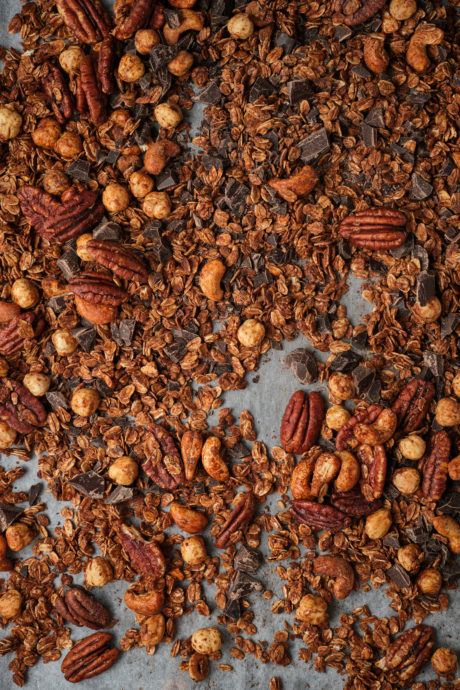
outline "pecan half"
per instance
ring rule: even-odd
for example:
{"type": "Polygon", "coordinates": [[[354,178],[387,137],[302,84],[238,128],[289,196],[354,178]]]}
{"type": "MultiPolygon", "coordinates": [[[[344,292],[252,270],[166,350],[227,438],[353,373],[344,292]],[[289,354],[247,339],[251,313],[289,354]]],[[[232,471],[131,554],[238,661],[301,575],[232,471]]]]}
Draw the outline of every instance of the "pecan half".
{"type": "Polygon", "coordinates": [[[354,572],[349,562],[339,556],[322,555],[315,558],[313,562],[313,568],[315,573],[327,576],[335,580],[332,587],[333,594],[338,599],[345,599],[352,591],[354,584],[354,572]]]}
{"type": "Polygon", "coordinates": [[[362,410],[348,420],[339,431],[336,438],[336,448],[338,451],[342,451],[346,449],[348,445],[353,443],[354,437],[354,430],[357,424],[371,424],[376,420],[383,410],[382,406],[374,404],[363,410],[362,410]]]}
{"type": "Polygon", "coordinates": [[[85,190],[81,192],[76,192],[65,201],[59,202],[50,195],[37,187],[31,186],[24,186],[17,192],[23,214],[36,231],[46,239],[54,242],[63,243],[93,229],[100,221],[104,214],[104,207],[98,200],[98,195],[96,191],[85,190]]]}
{"type": "Polygon", "coordinates": [[[22,384],[16,380],[3,378],[0,382],[0,418],[19,433],[24,434],[32,432],[34,428],[43,425],[47,418],[47,412],[40,400],[35,396],[22,384]]]}
{"type": "Polygon", "coordinates": [[[132,0],[128,14],[118,23],[118,20],[114,32],[114,36],[121,40],[125,40],[129,38],[138,30],[147,26],[155,4],[154,0],[132,0]]]}
{"type": "Polygon", "coordinates": [[[118,242],[107,240],[101,240],[91,239],[85,245],[85,249],[91,258],[96,262],[109,269],[114,273],[125,279],[140,282],[145,282],[148,278],[148,272],[142,259],[129,249],[121,246],[118,242]]]}
{"type": "Polygon", "coordinates": [[[74,112],[74,103],[72,95],[68,86],[63,72],[57,67],[46,61],[48,70],[47,74],[42,78],[42,85],[48,101],[53,111],[55,118],[61,125],[71,118],[74,112]]]}
{"type": "Polygon", "coordinates": [[[158,424],[152,424],[148,428],[152,433],[157,442],[157,446],[149,449],[149,458],[143,463],[142,467],[146,474],[161,488],[168,490],[172,490],[176,488],[184,481],[185,477],[181,458],[171,434],[158,424]]]}
{"type": "Polygon", "coordinates": [[[385,4],[387,0],[359,0],[359,3],[354,0],[335,0],[334,5],[334,11],[337,12],[343,13],[344,16],[343,21],[349,26],[354,26],[364,22],[373,17],[385,4]]]}
{"type": "Polygon", "coordinates": [[[357,485],[354,489],[348,492],[336,492],[331,497],[331,504],[337,508],[345,514],[352,517],[361,517],[369,515],[378,510],[382,506],[382,501],[378,499],[378,500],[369,501],[365,499],[361,492],[360,488],[357,485]]]}
{"type": "Polygon", "coordinates": [[[56,598],[55,607],[59,614],[64,618],[79,627],[85,626],[94,630],[98,630],[109,625],[111,618],[110,614],[106,608],[96,600],[92,594],[79,587],[74,587],[67,590],[64,595],[56,598]]]}
{"type": "Polygon", "coordinates": [[[156,579],[163,577],[166,570],[166,565],[165,558],[158,544],[154,541],[149,542],[143,538],[140,532],[135,528],[119,522],[117,525],[117,533],[124,549],[130,558],[132,566],[139,572],[150,576],[156,579]]]}
{"type": "Polygon", "coordinates": [[[390,683],[394,683],[398,687],[405,688],[410,686],[413,682],[415,678],[428,661],[434,646],[434,633],[433,628],[427,625],[421,624],[403,633],[393,641],[383,659],[377,662],[376,666],[386,672],[385,677],[390,683]]]}
{"type": "Polygon", "coordinates": [[[309,450],[315,443],[319,435],[324,417],[324,403],[320,394],[316,392],[312,392],[309,396],[300,390],[293,394],[287,406],[282,419],[280,433],[280,441],[284,450],[291,453],[300,454],[309,450]]]}
{"type": "Polygon", "coordinates": [[[370,502],[381,497],[385,483],[387,468],[387,459],[384,447],[380,445],[362,445],[357,448],[356,454],[361,464],[361,482],[360,484],[362,493],[365,499],[370,502]]]}
{"type": "Polygon", "coordinates": [[[446,431],[442,430],[434,433],[430,441],[429,448],[421,462],[422,471],[423,473],[422,494],[425,499],[437,501],[441,498],[446,488],[447,480],[448,466],[450,458],[451,444],[451,439],[446,431]]]}
{"type": "Polygon", "coordinates": [[[99,49],[97,70],[99,79],[103,93],[110,95],[114,93],[116,88],[116,84],[114,75],[115,71],[116,55],[116,46],[113,37],[109,34],[102,42],[99,49]]]}
{"type": "MultiPolygon", "coordinates": [[[[81,94],[83,94],[90,118],[94,125],[99,126],[105,122],[107,118],[106,111],[105,97],[98,82],[98,78],[93,60],[93,56],[90,54],[84,56],[80,64],[80,72],[79,87],[77,99],[80,107],[83,105],[83,99],[81,94]]],[[[86,107],[84,107],[82,112],[86,112],[86,107]]]]}
{"type": "Polygon", "coordinates": [[[77,642],[68,653],[61,665],[61,670],[64,674],[65,679],[70,682],[74,683],[91,678],[102,673],[113,665],[119,656],[119,650],[115,647],[111,647],[112,635],[106,632],[97,632],[77,642]]]}
{"type": "Polygon", "coordinates": [[[290,509],[291,516],[298,522],[305,524],[316,529],[327,530],[334,532],[341,530],[347,527],[351,524],[351,519],[342,512],[334,507],[305,500],[294,500],[290,509]]]}
{"type": "Polygon", "coordinates": [[[225,548],[234,534],[245,529],[253,519],[255,512],[255,499],[252,492],[240,493],[234,503],[235,507],[221,528],[221,530],[216,540],[216,544],[217,548],[225,548]]]}
{"type": "Polygon", "coordinates": [[[384,208],[370,208],[351,215],[342,221],[339,228],[341,236],[356,246],[366,248],[371,250],[390,249],[403,245],[406,237],[405,228],[407,220],[405,215],[400,211],[384,208]]]}
{"type": "Polygon", "coordinates": [[[116,285],[111,278],[105,275],[93,272],[85,272],[69,280],[68,285],[70,291],[87,302],[95,304],[103,304],[115,306],[119,305],[126,299],[127,295],[126,291],[122,288],[116,285]]]}
{"type": "Polygon", "coordinates": [[[398,426],[402,428],[405,432],[410,432],[419,428],[425,418],[432,400],[435,394],[435,387],[433,381],[426,381],[420,378],[413,378],[402,390],[392,406],[392,410],[397,415],[398,421],[398,426]]]}
{"type": "Polygon", "coordinates": [[[10,355],[23,349],[25,342],[39,336],[43,329],[45,323],[43,319],[39,317],[33,312],[29,311],[18,315],[12,319],[4,326],[0,330],[0,355],[10,355]]]}
{"type": "Polygon", "coordinates": [[[77,39],[86,44],[94,44],[106,37],[110,33],[111,27],[111,22],[110,17],[99,0],[56,0],[56,4],[58,11],[67,27],[72,31],[77,39]]]}

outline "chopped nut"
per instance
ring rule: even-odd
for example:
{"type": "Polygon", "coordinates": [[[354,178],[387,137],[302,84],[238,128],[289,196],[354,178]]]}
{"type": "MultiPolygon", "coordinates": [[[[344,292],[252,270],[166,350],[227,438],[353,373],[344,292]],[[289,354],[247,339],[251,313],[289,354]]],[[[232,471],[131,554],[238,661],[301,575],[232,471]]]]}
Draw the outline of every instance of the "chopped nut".
{"type": "Polygon", "coordinates": [[[24,523],[18,522],[6,528],[5,535],[8,546],[12,551],[20,551],[25,548],[34,540],[35,536],[32,530],[24,523]]]}
{"type": "Polygon", "coordinates": [[[321,597],[316,595],[308,594],[301,598],[298,606],[295,611],[295,617],[304,622],[321,626],[328,623],[327,605],[326,601],[321,597]]]}
{"type": "Polygon", "coordinates": [[[11,589],[0,596],[0,616],[10,620],[16,618],[21,612],[23,601],[23,597],[19,591],[11,589]]]}
{"type": "Polygon", "coordinates": [[[392,523],[391,514],[388,509],[383,508],[366,517],[365,532],[370,539],[379,539],[385,536],[389,530],[392,523]]]}

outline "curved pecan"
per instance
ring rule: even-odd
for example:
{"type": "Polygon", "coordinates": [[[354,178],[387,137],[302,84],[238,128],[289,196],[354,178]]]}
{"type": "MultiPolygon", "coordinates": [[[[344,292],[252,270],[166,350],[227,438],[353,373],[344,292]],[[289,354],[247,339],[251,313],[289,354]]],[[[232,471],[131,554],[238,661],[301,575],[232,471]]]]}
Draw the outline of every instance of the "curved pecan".
{"type": "Polygon", "coordinates": [[[334,11],[343,13],[344,17],[344,22],[349,26],[354,26],[364,22],[373,17],[385,4],[387,0],[360,0],[357,4],[355,0],[335,0],[334,5],[334,11]]]}
{"type": "Polygon", "coordinates": [[[421,463],[423,473],[422,492],[423,497],[429,500],[437,500],[441,498],[446,488],[447,480],[448,466],[450,458],[451,444],[451,439],[446,431],[442,430],[434,433],[430,441],[429,449],[421,463]]]}
{"type": "Polygon", "coordinates": [[[235,507],[221,528],[221,530],[216,540],[216,544],[217,548],[225,548],[229,542],[233,534],[246,528],[253,519],[255,512],[255,499],[252,492],[240,493],[234,503],[235,507]]]}
{"type": "Polygon", "coordinates": [[[95,304],[103,304],[115,306],[119,305],[126,299],[127,295],[126,291],[122,288],[116,285],[111,278],[105,275],[93,272],[85,272],[69,280],[68,285],[70,291],[87,302],[95,304]]]}
{"type": "Polygon", "coordinates": [[[104,632],[99,632],[82,639],[76,643],[68,653],[61,665],[61,670],[64,674],[66,680],[73,683],[88,679],[100,674],[112,666],[118,658],[119,650],[115,647],[111,647],[112,637],[110,633],[104,632]]]}
{"type": "Polygon", "coordinates": [[[383,410],[382,406],[374,404],[359,412],[348,420],[339,431],[336,438],[336,449],[339,451],[343,451],[354,438],[354,429],[357,424],[371,424],[376,420],[383,410]]]}
{"type": "Polygon", "coordinates": [[[93,239],[86,242],[85,249],[92,259],[103,266],[110,269],[114,273],[127,280],[142,282],[148,280],[148,272],[142,259],[137,256],[134,252],[127,248],[123,247],[118,242],[107,240],[99,240],[93,239]]]}
{"type": "Polygon", "coordinates": [[[294,500],[290,509],[290,513],[295,520],[300,523],[306,524],[316,529],[327,530],[334,532],[338,531],[347,527],[351,524],[351,519],[342,512],[334,507],[305,500],[294,500]]]}
{"type": "MultiPolygon", "coordinates": [[[[99,126],[107,120],[105,104],[105,98],[99,85],[94,64],[92,55],[85,55],[80,64],[80,88],[84,95],[90,118],[93,124],[99,126]]],[[[80,103],[80,94],[78,99],[80,103]]]]}
{"type": "Polygon", "coordinates": [[[348,492],[337,492],[332,495],[331,500],[332,505],[337,508],[345,514],[354,517],[361,517],[369,515],[375,512],[381,507],[382,503],[381,499],[370,501],[366,500],[362,494],[360,489],[357,485],[354,489],[348,492]]]}
{"type": "Polygon", "coordinates": [[[92,594],[79,587],[74,587],[67,590],[64,595],[56,598],[55,607],[59,614],[64,618],[79,627],[85,626],[95,630],[106,627],[110,622],[111,616],[107,609],[95,599],[92,594]]]}
{"type": "Polygon", "coordinates": [[[68,86],[63,72],[57,67],[46,61],[48,72],[42,79],[43,88],[54,115],[56,119],[61,125],[71,118],[74,112],[74,103],[72,95],[68,86]]]}
{"type": "Polygon", "coordinates": [[[109,34],[111,29],[111,22],[110,17],[99,0],[56,0],[56,4],[58,11],[67,27],[72,31],[77,39],[84,43],[91,44],[96,43],[101,40],[109,34]]]}
{"type": "Polygon", "coordinates": [[[99,49],[97,70],[99,79],[103,93],[108,94],[113,94],[116,88],[116,84],[114,76],[116,57],[116,49],[115,42],[112,36],[108,35],[102,42],[99,49]]]}
{"type": "Polygon", "coordinates": [[[385,677],[390,683],[394,683],[398,687],[405,688],[410,686],[413,682],[415,678],[428,661],[434,646],[434,633],[433,628],[427,625],[421,624],[403,633],[393,641],[388,650],[385,657],[376,664],[377,667],[385,671],[385,677]]]}
{"type": "Polygon", "coordinates": [[[139,572],[150,576],[156,579],[162,578],[166,571],[166,565],[165,558],[158,544],[154,541],[149,542],[144,539],[139,531],[133,527],[119,522],[117,525],[117,533],[124,549],[128,555],[134,568],[139,572]]]}
{"type": "Polygon", "coordinates": [[[362,493],[366,500],[372,501],[381,497],[385,483],[387,468],[387,459],[384,447],[380,445],[362,445],[357,448],[356,454],[361,464],[361,474],[362,478],[360,484],[362,493]]]}
{"type": "Polygon", "coordinates": [[[395,248],[403,244],[406,237],[405,228],[407,220],[405,215],[400,211],[384,208],[371,208],[356,213],[349,216],[342,221],[339,228],[341,236],[357,246],[374,250],[395,248]]]}
{"type": "Polygon", "coordinates": [[[142,465],[143,470],[159,487],[168,490],[172,490],[178,487],[185,479],[181,458],[171,434],[158,424],[152,424],[148,428],[152,433],[159,447],[149,449],[150,456],[142,465]]]}
{"type": "Polygon", "coordinates": [[[313,446],[319,436],[324,416],[324,403],[320,394],[316,392],[312,392],[309,396],[300,390],[293,394],[287,406],[282,419],[280,433],[280,441],[282,446],[287,452],[299,454],[306,452],[313,446]]]}
{"type": "Polygon", "coordinates": [[[335,579],[332,589],[334,596],[338,599],[345,599],[352,591],[354,584],[354,572],[349,562],[339,556],[322,555],[315,558],[313,562],[313,567],[316,574],[326,575],[330,578],[335,579]]]}
{"type": "Polygon", "coordinates": [[[420,378],[414,378],[403,388],[398,397],[393,404],[391,408],[398,418],[398,426],[402,428],[405,432],[410,432],[419,428],[426,416],[431,402],[435,395],[435,387],[433,381],[426,381],[420,378]]]}
{"type": "Polygon", "coordinates": [[[154,0],[132,0],[130,9],[128,15],[115,27],[114,34],[115,37],[121,40],[125,40],[129,38],[138,30],[147,26],[155,4],[154,0]]]}
{"type": "Polygon", "coordinates": [[[22,384],[16,380],[2,378],[0,384],[0,418],[7,422],[7,424],[19,433],[24,434],[32,432],[34,428],[43,425],[47,417],[47,412],[40,400],[35,396],[22,384]]]}
{"type": "Polygon", "coordinates": [[[19,351],[23,348],[26,341],[38,337],[43,330],[45,324],[44,320],[33,312],[29,311],[18,315],[12,319],[4,326],[0,330],[0,355],[9,355],[19,351]]]}

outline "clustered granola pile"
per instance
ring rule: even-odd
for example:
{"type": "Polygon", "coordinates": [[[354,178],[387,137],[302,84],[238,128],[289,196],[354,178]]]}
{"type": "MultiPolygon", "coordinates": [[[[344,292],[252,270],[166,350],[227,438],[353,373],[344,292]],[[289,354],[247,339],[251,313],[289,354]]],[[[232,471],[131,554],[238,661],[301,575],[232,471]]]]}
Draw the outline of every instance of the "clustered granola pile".
{"type": "MultiPolygon", "coordinates": [[[[323,2],[196,0],[117,0],[110,14],[98,0],[36,0],[11,19],[9,32],[20,33],[24,52],[1,48],[0,137],[1,153],[0,448],[26,461],[38,453],[38,474],[57,499],[73,503],[63,508],[64,525],[51,531],[38,483],[27,494],[13,490],[22,469],[0,471],[0,623],[13,625],[0,643],[0,654],[16,653],[10,666],[15,684],[23,686],[28,666],[61,659],[65,680],[81,682],[113,666],[119,654],[109,631],[112,615],[90,590],[116,579],[130,583],[123,600],[140,626],[127,630],[119,646],[123,652],[140,645],[151,655],[159,643],[168,643],[194,681],[207,678],[210,661],[221,661],[222,627],[235,637],[231,656],[289,665],[289,639],[302,638],[301,660],[347,673],[346,688],[453,688],[458,661],[453,650],[435,647],[435,633],[423,618],[448,607],[447,593],[460,574],[460,493],[459,219],[460,13],[454,2],[422,0],[330,0],[323,2]],[[285,362],[300,383],[328,382],[331,407],[317,391],[295,393],[280,418],[280,447],[268,448],[258,439],[248,410],[237,421],[223,403],[224,391],[242,389],[263,354],[300,332],[314,349],[330,354],[323,364],[306,347],[291,352],[285,362]],[[273,614],[292,614],[270,645],[251,639],[258,633],[247,595],[259,591],[267,601],[274,597],[254,575],[261,563],[260,540],[268,532],[269,561],[276,561],[284,598],[271,603],[273,614]],[[384,586],[394,615],[380,620],[365,606],[341,615],[339,628],[329,627],[328,605],[358,589],[384,586]],[[187,640],[175,639],[175,620],[188,613],[210,614],[201,586],[215,582],[220,628],[200,628],[187,640]],[[350,273],[364,281],[363,296],[374,305],[371,314],[353,328],[341,303],[350,273]],[[192,138],[186,114],[197,103],[204,109],[200,130],[192,138]],[[430,659],[439,681],[418,684],[414,678],[430,659]],[[257,508],[276,491],[281,512],[273,516],[257,508]],[[95,631],[73,645],[67,623],[95,631]],[[208,528],[218,550],[211,556],[200,533],[208,528]],[[20,551],[33,542],[33,558],[20,559],[20,551]],[[85,572],[85,587],[76,587],[71,576],[85,572]],[[207,415],[217,409],[218,425],[208,426],[207,415]],[[191,536],[164,531],[174,525],[191,536]]],[[[281,679],[274,675],[269,690],[281,690],[281,679]]]]}

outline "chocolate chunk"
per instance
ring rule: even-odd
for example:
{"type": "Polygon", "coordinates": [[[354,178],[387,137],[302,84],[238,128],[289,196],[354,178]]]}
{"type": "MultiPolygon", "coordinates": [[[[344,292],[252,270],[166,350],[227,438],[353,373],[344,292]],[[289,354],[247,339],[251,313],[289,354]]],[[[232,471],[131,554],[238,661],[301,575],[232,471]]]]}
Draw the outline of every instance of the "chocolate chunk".
{"type": "Polygon", "coordinates": [[[306,100],[314,94],[310,81],[306,79],[302,80],[298,79],[297,80],[289,81],[287,84],[287,92],[288,98],[290,105],[295,105],[299,104],[302,100],[306,100]]]}
{"type": "Polygon", "coordinates": [[[430,93],[415,90],[415,89],[411,88],[409,92],[408,98],[410,102],[416,105],[422,106],[426,104],[431,98],[432,94],[430,93]]]}
{"type": "Polygon", "coordinates": [[[238,551],[234,558],[233,567],[237,570],[243,571],[251,573],[256,571],[260,567],[262,559],[261,553],[257,549],[244,545],[242,545],[238,551]]]}
{"type": "Polygon", "coordinates": [[[333,38],[335,41],[342,42],[348,39],[352,34],[353,32],[351,28],[346,26],[340,25],[339,25],[335,27],[335,29],[333,38]]]}
{"type": "Polygon", "coordinates": [[[104,502],[108,505],[113,505],[121,503],[130,500],[134,497],[134,489],[131,487],[123,486],[119,485],[108,495],[104,502]]]}
{"type": "Polygon", "coordinates": [[[425,365],[431,372],[435,377],[441,377],[444,372],[444,357],[441,355],[432,351],[423,351],[423,360],[425,365]]]}
{"type": "Polygon", "coordinates": [[[396,563],[385,572],[388,576],[396,586],[399,589],[410,587],[411,583],[410,577],[407,572],[399,563],[396,563]]]}
{"type": "Polygon", "coordinates": [[[385,125],[383,110],[380,106],[369,111],[368,115],[366,116],[365,121],[370,126],[378,128],[383,128],[385,125]]]}
{"type": "Polygon", "coordinates": [[[320,314],[315,317],[316,327],[319,334],[332,334],[332,328],[329,316],[328,314],[320,314]]]}
{"type": "Polygon", "coordinates": [[[67,305],[67,297],[64,295],[59,295],[50,298],[48,302],[48,306],[53,310],[56,315],[64,311],[67,305]]]}
{"type": "Polygon", "coordinates": [[[143,118],[147,118],[149,114],[149,109],[148,104],[142,103],[135,103],[131,110],[132,110],[132,116],[135,121],[143,118]]]}
{"type": "Polygon", "coordinates": [[[194,97],[194,101],[200,103],[207,105],[215,105],[219,103],[221,99],[222,95],[218,86],[216,82],[210,81],[199,93],[198,95],[194,97]]]}
{"type": "Polygon", "coordinates": [[[64,275],[67,281],[68,280],[75,276],[79,271],[79,259],[77,254],[73,248],[68,248],[64,253],[57,261],[56,263],[64,275]]]}
{"type": "Polygon", "coordinates": [[[367,390],[364,395],[365,400],[371,403],[376,403],[380,401],[381,393],[381,380],[375,380],[367,390]]]}
{"type": "Polygon", "coordinates": [[[352,375],[356,390],[357,396],[362,397],[364,393],[368,391],[370,387],[374,382],[376,378],[376,372],[372,369],[363,365],[360,365],[353,370],[352,375]]]}
{"type": "Polygon", "coordinates": [[[307,163],[326,152],[329,148],[329,144],[326,130],[323,126],[322,128],[300,141],[297,146],[301,151],[301,158],[303,162],[307,163]]]}
{"type": "Polygon", "coordinates": [[[460,324],[460,316],[456,313],[451,312],[444,317],[441,321],[440,337],[443,339],[447,337],[453,333],[457,328],[460,324]]]}
{"type": "Polygon", "coordinates": [[[182,21],[182,14],[179,9],[164,7],[162,9],[165,19],[167,23],[170,28],[175,29],[179,27],[182,21]]]}
{"type": "Polygon", "coordinates": [[[28,501],[30,506],[32,506],[36,504],[39,497],[41,493],[43,488],[43,484],[39,482],[39,483],[34,484],[29,488],[28,495],[28,501]]]}
{"type": "Polygon", "coordinates": [[[364,146],[367,148],[375,147],[377,143],[377,133],[376,129],[365,122],[361,122],[360,128],[361,130],[361,138],[364,146]]]}
{"type": "Polygon", "coordinates": [[[178,341],[164,347],[162,352],[174,363],[178,363],[185,357],[187,353],[187,349],[183,342],[178,341]]]}
{"type": "Polygon", "coordinates": [[[284,50],[285,54],[290,54],[298,42],[291,36],[282,31],[278,31],[275,36],[274,42],[275,46],[282,47],[284,50]]]}
{"type": "Polygon", "coordinates": [[[156,190],[161,191],[177,185],[179,181],[177,176],[172,170],[166,170],[161,173],[155,177],[156,185],[156,190]]]}
{"type": "Polygon", "coordinates": [[[444,579],[448,585],[453,585],[460,576],[460,565],[453,561],[450,561],[443,567],[441,572],[444,579]]]}
{"type": "Polygon", "coordinates": [[[19,572],[22,578],[28,578],[29,574],[29,570],[28,566],[23,566],[25,565],[21,566],[19,572]]]}
{"type": "Polygon", "coordinates": [[[48,402],[51,406],[54,411],[56,411],[60,408],[68,409],[69,405],[65,396],[61,393],[57,391],[48,391],[45,395],[48,402]]]}
{"type": "Polygon", "coordinates": [[[411,187],[411,196],[416,200],[423,200],[427,198],[432,194],[433,190],[433,186],[427,181],[417,173],[413,173],[411,180],[412,184],[411,187]]]}
{"type": "Polygon", "coordinates": [[[117,223],[110,221],[107,219],[103,219],[94,229],[92,234],[94,239],[103,240],[112,240],[116,241],[120,240],[121,236],[121,226],[117,223]]]}
{"type": "Polygon", "coordinates": [[[356,368],[361,358],[360,355],[351,351],[345,351],[336,355],[330,363],[330,367],[331,371],[349,372],[356,368]]]}
{"type": "Polygon", "coordinates": [[[452,159],[453,158],[447,157],[445,161],[443,163],[438,173],[437,172],[437,176],[442,177],[446,177],[450,175],[453,171],[455,169],[455,165],[452,159]]]}
{"type": "Polygon", "coordinates": [[[225,189],[225,200],[233,215],[238,218],[242,217],[246,209],[246,198],[250,191],[247,186],[232,179],[228,183],[225,189]]]}
{"type": "Polygon", "coordinates": [[[134,135],[134,140],[137,145],[141,147],[146,145],[152,137],[153,130],[153,126],[151,122],[146,121],[141,123],[139,127],[135,130],[134,135]]]}
{"type": "Polygon", "coordinates": [[[232,583],[228,592],[229,599],[240,599],[247,596],[252,593],[258,591],[263,591],[264,588],[261,582],[246,572],[238,570],[235,578],[232,583]]]}
{"type": "Polygon", "coordinates": [[[317,107],[312,107],[306,117],[307,121],[311,123],[315,123],[317,120],[319,115],[319,111],[317,107]]]}
{"type": "Polygon", "coordinates": [[[284,362],[290,369],[293,376],[303,384],[307,384],[312,383],[317,380],[318,372],[316,361],[312,353],[305,348],[297,348],[285,356],[284,362]]]}
{"type": "Polygon", "coordinates": [[[460,492],[453,490],[442,498],[438,503],[437,508],[443,513],[450,515],[454,518],[460,514],[460,492]]]}
{"type": "Polygon", "coordinates": [[[399,145],[394,142],[390,142],[390,147],[393,152],[401,157],[405,161],[413,164],[415,159],[413,154],[409,150],[404,147],[399,145]]]}
{"type": "Polygon", "coordinates": [[[90,180],[89,174],[91,166],[90,162],[88,161],[77,159],[65,168],[65,172],[75,179],[80,180],[78,181],[86,182],[90,180]]]}
{"type": "Polygon", "coordinates": [[[101,499],[104,495],[105,482],[104,478],[92,470],[87,472],[78,474],[67,482],[77,491],[85,496],[96,499],[101,499]]]}
{"type": "Polygon", "coordinates": [[[407,537],[414,543],[418,545],[424,545],[430,537],[429,533],[421,527],[415,527],[407,528],[406,533],[407,537]]]}
{"type": "Polygon", "coordinates": [[[275,88],[271,82],[264,78],[259,76],[256,79],[249,92],[248,99],[250,103],[255,102],[260,96],[267,97],[273,94],[275,90],[275,88]]]}
{"type": "Polygon", "coordinates": [[[217,171],[218,170],[224,169],[225,165],[223,160],[219,157],[211,155],[206,154],[201,157],[201,162],[207,171],[211,171],[214,167],[217,171]]]}
{"type": "Polygon", "coordinates": [[[436,284],[435,275],[424,271],[419,274],[417,278],[416,287],[416,299],[420,306],[425,306],[429,300],[436,296],[436,284]]]}
{"type": "Polygon", "coordinates": [[[395,549],[399,549],[401,545],[399,538],[397,534],[398,533],[389,533],[383,538],[383,542],[384,546],[390,547],[395,549]]]}
{"type": "Polygon", "coordinates": [[[414,246],[414,239],[412,234],[402,245],[394,249],[390,250],[390,254],[395,258],[401,258],[411,252],[414,246]]]}
{"type": "Polygon", "coordinates": [[[79,343],[83,350],[88,353],[92,351],[94,343],[95,343],[97,336],[96,330],[92,327],[83,326],[72,329],[71,333],[76,339],[79,343]]]}
{"type": "Polygon", "coordinates": [[[120,151],[116,150],[117,149],[113,149],[107,154],[106,159],[106,163],[110,165],[115,165],[120,155],[120,151]]]}
{"type": "Polygon", "coordinates": [[[422,271],[427,271],[429,267],[429,257],[428,253],[425,248],[420,245],[416,244],[413,249],[411,254],[413,259],[417,259],[419,261],[422,271]]]}
{"type": "Polygon", "coordinates": [[[13,504],[0,503],[0,533],[5,531],[7,527],[14,523],[17,518],[23,513],[22,509],[13,504]]]}
{"type": "Polygon", "coordinates": [[[241,608],[240,603],[238,599],[228,597],[226,603],[225,607],[223,612],[225,616],[234,620],[238,620],[241,615],[241,608]]]}
{"type": "Polygon", "coordinates": [[[149,59],[150,65],[152,72],[158,76],[159,73],[162,68],[166,68],[168,64],[176,55],[177,50],[175,46],[170,46],[160,43],[151,48],[149,59]]]}
{"type": "Polygon", "coordinates": [[[371,77],[371,73],[368,69],[363,66],[359,64],[352,67],[351,72],[360,78],[367,79],[371,77]]]}

